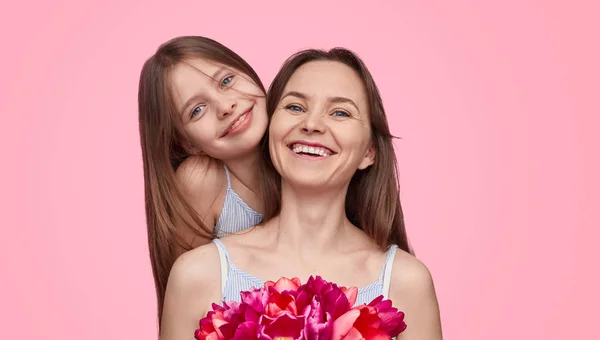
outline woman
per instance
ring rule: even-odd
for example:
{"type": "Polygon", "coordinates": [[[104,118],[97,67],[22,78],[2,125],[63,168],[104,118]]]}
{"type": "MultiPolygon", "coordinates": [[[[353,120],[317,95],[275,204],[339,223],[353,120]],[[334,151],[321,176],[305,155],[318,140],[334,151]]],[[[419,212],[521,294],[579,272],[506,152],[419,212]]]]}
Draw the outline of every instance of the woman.
{"type": "Polygon", "coordinates": [[[424,265],[410,254],[399,201],[395,159],[391,136],[379,94],[371,75],[358,57],[345,49],[335,49],[328,52],[312,50],[301,52],[288,60],[277,75],[270,89],[267,110],[271,117],[268,146],[273,166],[281,176],[281,209],[277,216],[246,232],[226,237],[182,255],[173,267],[166,293],[161,340],[188,339],[213,302],[225,300],[240,300],[239,291],[262,285],[265,280],[276,280],[281,277],[299,277],[304,283],[310,275],[319,275],[340,285],[360,287],[356,303],[364,303],[379,295],[386,295],[404,314],[408,328],[398,339],[442,339],[438,305],[430,273],[424,265]]]}
{"type": "Polygon", "coordinates": [[[206,243],[215,236],[238,232],[261,222],[263,215],[272,216],[273,212],[264,207],[277,207],[276,196],[261,197],[260,193],[277,192],[277,188],[261,180],[261,158],[259,144],[265,133],[268,122],[264,86],[254,70],[239,55],[210,38],[196,37],[177,37],[160,46],[154,55],[147,60],[142,69],[139,86],[139,120],[144,169],[148,239],[157,296],[160,321],[165,289],[170,269],[177,256],[185,251],[206,243]]]}

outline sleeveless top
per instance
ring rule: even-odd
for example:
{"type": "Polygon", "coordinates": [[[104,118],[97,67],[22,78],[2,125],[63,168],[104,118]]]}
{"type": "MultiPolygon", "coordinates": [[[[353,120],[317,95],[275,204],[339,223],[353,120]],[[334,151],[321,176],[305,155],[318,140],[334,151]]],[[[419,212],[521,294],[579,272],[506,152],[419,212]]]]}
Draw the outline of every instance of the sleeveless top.
{"type": "MultiPolygon", "coordinates": [[[[253,287],[258,288],[265,286],[263,281],[237,268],[232,261],[229,252],[220,239],[214,239],[213,241],[217,247],[219,253],[221,269],[221,281],[222,301],[232,301],[241,302],[240,292],[249,290],[253,287]]],[[[365,287],[359,288],[355,305],[369,304],[372,300],[381,295],[388,298],[393,261],[395,257],[397,246],[393,244],[388,251],[382,270],[377,281],[365,287]]]]}
{"type": "Polygon", "coordinates": [[[234,190],[231,186],[230,174],[226,165],[224,165],[227,181],[227,189],[223,208],[217,221],[214,230],[218,238],[231,234],[240,232],[248,228],[258,224],[262,221],[263,216],[259,213],[250,208],[234,190]]]}

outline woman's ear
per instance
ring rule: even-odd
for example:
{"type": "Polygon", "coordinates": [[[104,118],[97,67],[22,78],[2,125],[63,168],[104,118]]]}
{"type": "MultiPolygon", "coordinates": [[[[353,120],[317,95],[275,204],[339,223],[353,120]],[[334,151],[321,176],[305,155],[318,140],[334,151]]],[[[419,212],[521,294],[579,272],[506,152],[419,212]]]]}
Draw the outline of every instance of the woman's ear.
{"type": "Polygon", "coordinates": [[[374,143],[371,142],[371,144],[367,150],[366,154],[361,162],[358,167],[359,170],[363,170],[374,164],[374,162],[376,154],[376,149],[374,143]]]}

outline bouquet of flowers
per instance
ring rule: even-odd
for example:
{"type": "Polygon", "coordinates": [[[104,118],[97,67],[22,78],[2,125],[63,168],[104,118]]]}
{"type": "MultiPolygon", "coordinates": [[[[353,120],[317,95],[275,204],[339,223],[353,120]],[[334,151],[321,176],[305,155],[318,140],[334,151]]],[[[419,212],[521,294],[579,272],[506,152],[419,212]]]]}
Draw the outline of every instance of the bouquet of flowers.
{"type": "Polygon", "coordinates": [[[405,330],[404,313],[391,306],[392,302],[380,296],[367,305],[353,306],[356,300],[358,291],[355,287],[347,288],[328,282],[318,276],[309,278],[306,284],[301,284],[298,278],[289,279],[281,278],[276,282],[268,281],[262,288],[241,292],[241,302],[224,302],[222,306],[213,303],[213,310],[200,320],[199,327],[195,332],[195,340],[223,340],[236,339],[279,340],[283,339],[300,340],[343,340],[366,339],[391,339],[405,330]]]}

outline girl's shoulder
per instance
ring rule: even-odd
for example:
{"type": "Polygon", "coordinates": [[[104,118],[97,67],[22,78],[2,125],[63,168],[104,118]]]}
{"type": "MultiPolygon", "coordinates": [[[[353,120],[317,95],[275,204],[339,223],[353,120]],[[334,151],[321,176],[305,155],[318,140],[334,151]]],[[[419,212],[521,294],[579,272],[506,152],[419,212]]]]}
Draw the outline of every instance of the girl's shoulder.
{"type": "Polygon", "coordinates": [[[222,162],[213,158],[204,156],[190,156],[183,161],[180,166],[176,169],[175,174],[178,183],[182,189],[188,191],[193,188],[195,190],[199,187],[205,187],[209,189],[214,187],[219,188],[226,184],[226,178],[222,162]]]}
{"type": "Polygon", "coordinates": [[[199,156],[190,156],[179,166],[175,173],[177,184],[188,203],[209,223],[214,225],[220,212],[221,205],[216,203],[220,195],[226,191],[227,181],[224,168],[222,162],[209,157],[199,156]]]}

